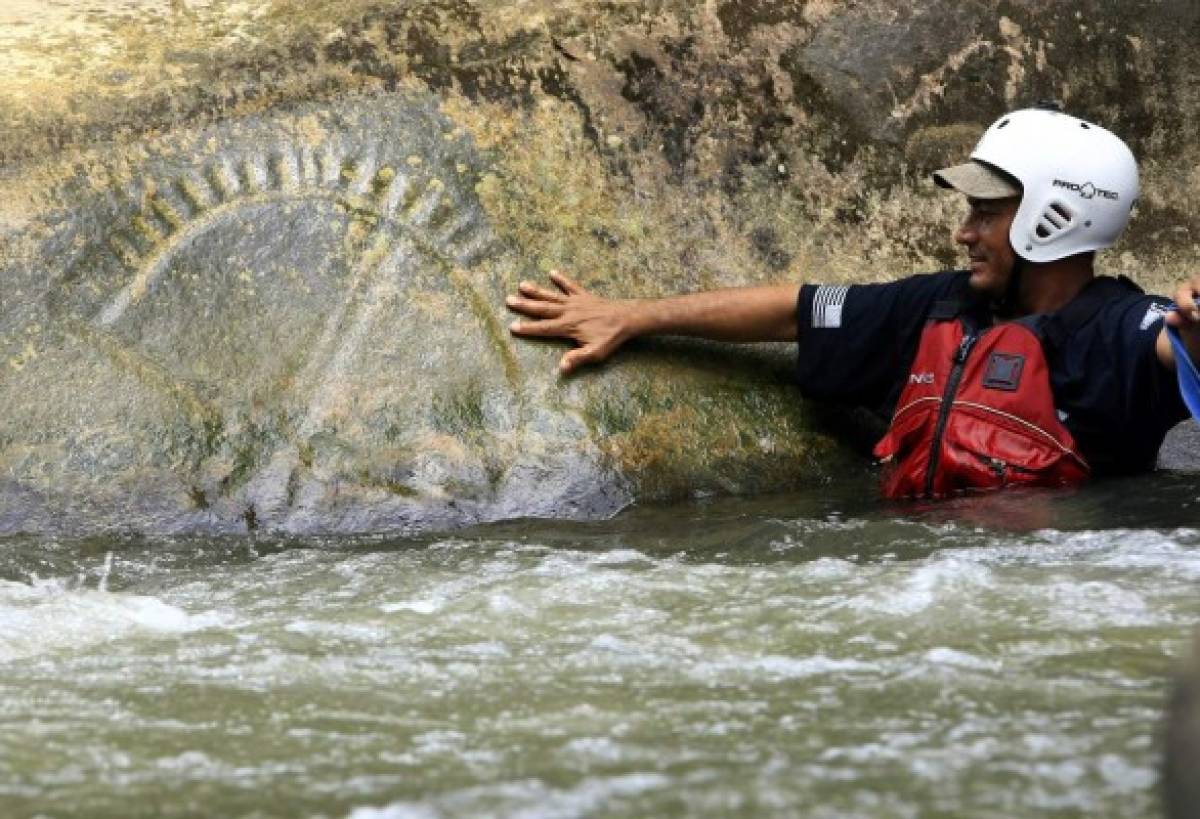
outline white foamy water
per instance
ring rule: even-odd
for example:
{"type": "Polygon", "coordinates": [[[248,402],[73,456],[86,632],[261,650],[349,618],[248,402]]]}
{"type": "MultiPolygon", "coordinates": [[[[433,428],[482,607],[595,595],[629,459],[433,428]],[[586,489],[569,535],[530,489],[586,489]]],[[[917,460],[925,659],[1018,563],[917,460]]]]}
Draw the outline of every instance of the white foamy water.
{"type": "Polygon", "coordinates": [[[31,584],[0,581],[0,664],[23,658],[50,655],[57,652],[89,650],[98,644],[135,637],[152,638],[157,635],[180,634],[203,625],[206,617],[192,617],[182,609],[152,597],[112,593],[96,589],[73,589],[60,580],[31,584]]]}
{"type": "Polygon", "coordinates": [[[196,814],[353,817],[795,816],[1154,816],[1158,729],[1169,671],[1200,615],[1194,588],[1200,573],[1200,532],[1193,528],[1115,527],[1007,532],[965,520],[752,511],[731,502],[595,525],[526,523],[426,542],[288,544],[176,542],[114,547],[115,559],[67,544],[11,546],[0,585],[0,800],[18,815],[181,816],[196,814]],[[54,571],[67,580],[34,580],[54,571]]]}

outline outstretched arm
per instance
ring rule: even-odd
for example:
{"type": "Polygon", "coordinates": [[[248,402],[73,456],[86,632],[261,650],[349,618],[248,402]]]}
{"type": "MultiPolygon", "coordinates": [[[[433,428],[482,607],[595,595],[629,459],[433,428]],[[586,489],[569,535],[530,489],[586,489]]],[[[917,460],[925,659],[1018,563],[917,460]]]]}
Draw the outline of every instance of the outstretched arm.
{"type": "Polygon", "coordinates": [[[561,357],[560,369],[565,375],[583,364],[602,362],[628,340],[645,335],[682,335],[733,342],[794,341],[797,337],[796,307],[799,285],[791,284],[727,289],[659,299],[613,300],[591,294],[560,272],[552,271],[549,277],[557,289],[549,289],[526,281],[519,284],[519,295],[508,296],[507,307],[527,318],[512,323],[511,331],[518,336],[572,339],[578,346],[561,357]]]}

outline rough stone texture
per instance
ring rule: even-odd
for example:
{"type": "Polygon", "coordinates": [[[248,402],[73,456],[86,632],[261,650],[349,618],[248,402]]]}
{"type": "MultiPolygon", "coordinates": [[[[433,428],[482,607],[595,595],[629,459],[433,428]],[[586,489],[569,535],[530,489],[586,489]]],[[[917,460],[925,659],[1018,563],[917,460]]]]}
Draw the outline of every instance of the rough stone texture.
{"type": "Polygon", "coordinates": [[[1003,110],[1049,97],[1126,135],[1143,162],[1144,197],[1132,230],[1103,263],[1161,291],[1198,259],[1198,6],[1189,0],[1084,0],[1054,14],[1027,0],[804,2],[738,0],[560,3],[543,0],[136,2],[112,9],[19,0],[0,10],[0,232],[0,368],[0,531],[59,528],[356,530],[429,528],[516,515],[604,515],[635,499],[778,489],[820,479],[844,463],[787,384],[787,352],[662,342],[639,344],[611,366],[562,383],[554,374],[557,346],[509,340],[500,298],[519,281],[561,265],[610,295],[650,295],[740,282],[877,280],[955,263],[948,235],[962,204],[925,183],[926,171],[964,156],[982,128],[1003,110]]]}

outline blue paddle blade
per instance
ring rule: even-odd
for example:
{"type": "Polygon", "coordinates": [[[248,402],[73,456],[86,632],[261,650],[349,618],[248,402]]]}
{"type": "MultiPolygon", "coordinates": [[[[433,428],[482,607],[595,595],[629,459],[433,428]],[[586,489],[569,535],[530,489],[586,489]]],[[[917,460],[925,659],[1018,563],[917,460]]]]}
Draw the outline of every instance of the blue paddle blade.
{"type": "Polygon", "coordinates": [[[1176,327],[1167,326],[1168,338],[1173,348],[1179,385],[1183,400],[1194,418],[1200,422],[1200,373],[1188,353],[1176,327]]]}

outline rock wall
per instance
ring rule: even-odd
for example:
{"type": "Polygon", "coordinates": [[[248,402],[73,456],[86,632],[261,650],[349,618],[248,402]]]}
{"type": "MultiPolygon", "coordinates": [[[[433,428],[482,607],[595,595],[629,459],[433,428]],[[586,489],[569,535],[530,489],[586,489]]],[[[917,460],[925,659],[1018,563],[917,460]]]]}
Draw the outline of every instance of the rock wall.
{"type": "Polygon", "coordinates": [[[1,11],[0,264],[0,531],[117,528],[143,530],[405,531],[522,515],[601,516],[633,501],[706,492],[763,492],[820,480],[852,464],[787,383],[790,351],[653,341],[636,345],[611,365],[563,382],[554,373],[557,345],[512,341],[501,299],[517,282],[562,265],[587,284],[612,295],[646,295],[765,281],[866,281],[955,264],[949,232],[963,205],[927,184],[928,170],[963,158],[981,129],[1005,109],[1050,97],[1126,136],[1143,162],[1144,196],[1131,231],[1102,264],[1160,290],[1195,263],[1197,254],[1197,56],[1200,10],[1191,0],[1092,0],[1054,9],[1022,0],[923,3],[743,0],[558,3],[528,0],[148,2],[113,11],[19,1],[1,11]]]}

